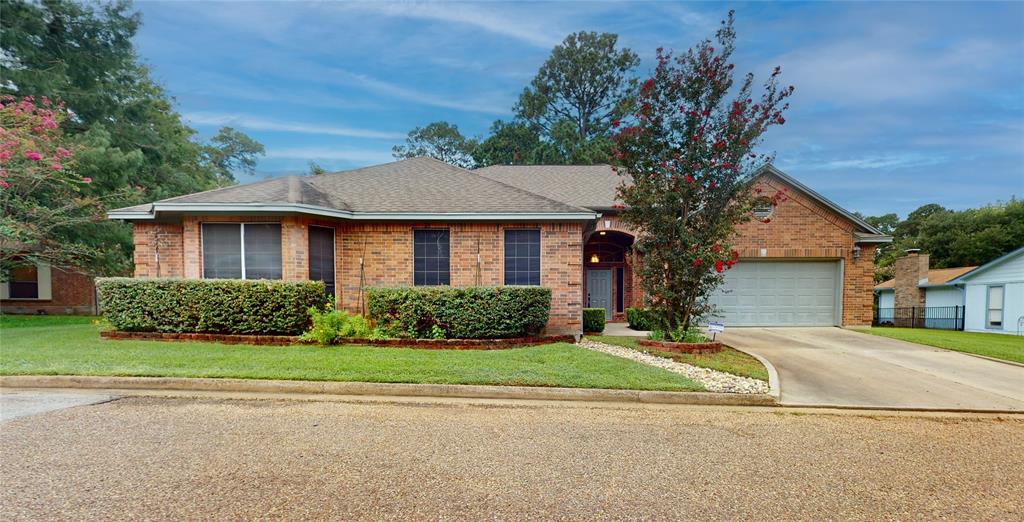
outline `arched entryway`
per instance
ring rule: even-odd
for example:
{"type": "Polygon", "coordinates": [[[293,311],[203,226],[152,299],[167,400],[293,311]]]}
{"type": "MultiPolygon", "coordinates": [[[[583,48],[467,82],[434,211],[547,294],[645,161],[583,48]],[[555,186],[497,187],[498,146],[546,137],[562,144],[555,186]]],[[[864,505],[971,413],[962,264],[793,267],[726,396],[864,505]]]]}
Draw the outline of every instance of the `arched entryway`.
{"type": "Polygon", "coordinates": [[[639,293],[633,279],[631,261],[634,238],[630,234],[613,230],[599,230],[591,233],[584,244],[584,306],[590,308],[605,308],[607,321],[625,321],[625,308],[634,306],[634,302],[639,293]]]}

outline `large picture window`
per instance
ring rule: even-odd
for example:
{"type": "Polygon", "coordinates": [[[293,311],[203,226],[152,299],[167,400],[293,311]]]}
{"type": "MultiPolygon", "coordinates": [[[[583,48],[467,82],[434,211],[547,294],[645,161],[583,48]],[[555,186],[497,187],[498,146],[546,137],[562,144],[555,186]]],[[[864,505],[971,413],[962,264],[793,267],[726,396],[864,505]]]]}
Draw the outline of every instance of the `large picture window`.
{"type": "Polygon", "coordinates": [[[309,279],[323,281],[328,295],[333,297],[335,293],[335,229],[317,226],[309,226],[309,279]]]}
{"type": "Polygon", "coordinates": [[[505,230],[504,263],[504,285],[540,285],[540,230],[505,230]]]}
{"type": "Polygon", "coordinates": [[[987,288],[987,303],[986,328],[1002,329],[1003,323],[1004,286],[991,286],[987,288]]]}
{"type": "Polygon", "coordinates": [[[274,223],[233,224],[203,223],[202,228],[202,237],[204,278],[255,279],[282,279],[281,234],[280,224],[274,223]]]}
{"type": "Polygon", "coordinates": [[[450,259],[449,230],[434,230],[424,229],[422,230],[414,230],[414,284],[418,286],[441,285],[450,285],[450,259]]]}

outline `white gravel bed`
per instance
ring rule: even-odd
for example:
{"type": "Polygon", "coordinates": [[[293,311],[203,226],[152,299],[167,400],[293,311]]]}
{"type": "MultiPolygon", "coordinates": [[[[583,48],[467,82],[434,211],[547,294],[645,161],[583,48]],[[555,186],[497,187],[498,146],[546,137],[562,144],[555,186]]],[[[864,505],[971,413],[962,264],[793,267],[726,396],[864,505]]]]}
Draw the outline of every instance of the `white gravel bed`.
{"type": "Polygon", "coordinates": [[[640,351],[618,346],[582,339],[577,343],[580,347],[632,360],[660,368],[683,375],[702,384],[710,392],[750,394],[766,394],[770,392],[769,384],[764,381],[699,367],[652,355],[640,351]]]}

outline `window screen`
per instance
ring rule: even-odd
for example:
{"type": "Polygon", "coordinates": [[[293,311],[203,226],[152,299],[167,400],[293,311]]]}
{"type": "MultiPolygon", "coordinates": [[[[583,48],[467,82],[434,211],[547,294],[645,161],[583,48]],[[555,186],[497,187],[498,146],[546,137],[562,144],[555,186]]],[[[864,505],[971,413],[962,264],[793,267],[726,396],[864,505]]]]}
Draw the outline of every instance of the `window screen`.
{"type": "Polygon", "coordinates": [[[12,268],[10,273],[9,292],[10,298],[19,299],[38,299],[38,269],[36,265],[24,265],[18,267],[12,268]]]}
{"type": "Polygon", "coordinates": [[[282,273],[281,230],[279,224],[244,224],[244,279],[281,279],[282,273]]]}
{"type": "Polygon", "coordinates": [[[504,266],[504,285],[540,285],[540,230],[505,230],[504,266]]]}
{"type": "Polygon", "coordinates": [[[327,293],[330,297],[335,295],[335,248],[334,242],[335,230],[331,228],[312,226],[309,229],[309,280],[324,281],[327,293]]]}
{"type": "Polygon", "coordinates": [[[242,278],[242,268],[240,224],[202,224],[202,233],[204,278],[220,278],[237,279],[242,278]]]}
{"type": "Polygon", "coordinates": [[[276,223],[242,224],[224,224],[208,223],[202,225],[202,233],[204,278],[259,279],[282,279],[281,241],[281,232],[280,225],[276,223]]]}
{"type": "Polygon", "coordinates": [[[450,285],[450,269],[449,230],[414,230],[414,285],[450,285]]]}
{"type": "Polygon", "coordinates": [[[1003,322],[1003,295],[1004,287],[999,286],[988,287],[987,324],[988,327],[1001,327],[1003,322]]]}

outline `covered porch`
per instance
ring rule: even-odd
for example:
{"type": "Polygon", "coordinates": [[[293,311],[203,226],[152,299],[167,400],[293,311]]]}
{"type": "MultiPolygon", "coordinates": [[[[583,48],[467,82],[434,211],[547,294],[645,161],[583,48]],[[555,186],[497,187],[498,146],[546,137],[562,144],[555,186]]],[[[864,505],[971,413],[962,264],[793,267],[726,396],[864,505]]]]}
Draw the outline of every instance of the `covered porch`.
{"type": "Polygon", "coordinates": [[[584,307],[605,309],[605,319],[609,322],[626,322],[625,310],[630,307],[636,307],[642,300],[639,282],[633,279],[632,264],[634,236],[626,232],[609,229],[601,229],[588,232],[584,237],[583,260],[583,269],[584,307]]]}

